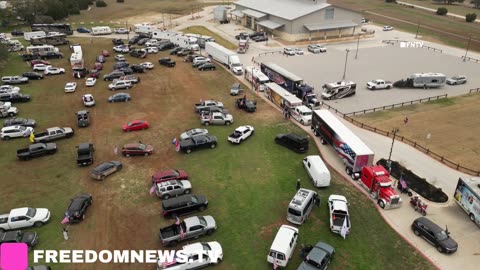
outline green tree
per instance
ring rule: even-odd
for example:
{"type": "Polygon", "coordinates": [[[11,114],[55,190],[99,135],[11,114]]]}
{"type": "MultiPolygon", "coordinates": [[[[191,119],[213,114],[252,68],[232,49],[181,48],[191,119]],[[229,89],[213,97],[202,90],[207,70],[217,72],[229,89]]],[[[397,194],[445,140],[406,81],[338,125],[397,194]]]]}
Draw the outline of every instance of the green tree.
{"type": "Polygon", "coordinates": [[[42,0],[12,0],[11,2],[14,12],[15,16],[18,16],[24,19],[29,23],[33,23],[35,21],[35,17],[39,15],[44,15],[47,10],[47,8],[45,4],[44,4],[42,0]]]}
{"type": "Polygon", "coordinates": [[[441,7],[437,9],[436,14],[441,15],[446,15],[448,13],[448,9],[444,7],[441,7]]]}
{"type": "Polygon", "coordinates": [[[47,0],[46,3],[47,8],[47,12],[44,14],[51,17],[55,20],[59,20],[64,18],[68,16],[68,8],[61,1],[57,0],[47,0]]]}
{"type": "Polygon", "coordinates": [[[98,0],[94,3],[96,3],[96,7],[106,7],[107,5],[107,3],[101,0],[98,0]]]}
{"type": "Polygon", "coordinates": [[[466,21],[467,22],[474,22],[476,20],[477,16],[477,14],[475,13],[469,13],[468,15],[467,13],[465,17],[466,21]]]}

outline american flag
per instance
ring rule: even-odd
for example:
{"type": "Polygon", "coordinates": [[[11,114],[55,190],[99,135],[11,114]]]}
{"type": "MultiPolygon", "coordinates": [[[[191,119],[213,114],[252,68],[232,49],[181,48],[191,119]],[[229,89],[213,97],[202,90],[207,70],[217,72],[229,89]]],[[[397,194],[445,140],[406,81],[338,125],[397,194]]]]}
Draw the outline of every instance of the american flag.
{"type": "Polygon", "coordinates": [[[175,137],[175,148],[176,152],[179,152],[180,150],[180,144],[178,140],[177,141],[175,137]]]}
{"type": "Polygon", "coordinates": [[[184,233],[183,229],[180,225],[180,238],[183,239],[184,239],[185,236],[184,233]]]}
{"type": "Polygon", "coordinates": [[[175,138],[172,140],[172,144],[175,145],[176,145],[177,141],[177,138],[175,138]]]}
{"type": "Polygon", "coordinates": [[[154,183],[150,189],[149,192],[150,195],[154,195],[152,194],[154,193],[156,188],[156,184],[154,183]]]}
{"type": "Polygon", "coordinates": [[[356,155],[354,151],[345,143],[344,142],[341,146],[340,144],[341,149],[352,158],[355,159],[356,155]]]}
{"type": "Polygon", "coordinates": [[[67,213],[65,217],[61,222],[61,224],[64,224],[69,223],[69,216],[67,213]]]}
{"type": "Polygon", "coordinates": [[[176,220],[175,224],[178,225],[180,225],[181,222],[179,218],[177,217],[179,216],[176,216],[176,220]]]}
{"type": "Polygon", "coordinates": [[[278,268],[278,266],[275,259],[274,258],[273,264],[273,268],[274,270],[278,268]]]}
{"type": "Polygon", "coordinates": [[[403,180],[403,175],[401,175],[400,180],[399,179],[402,189],[406,189],[407,187],[407,185],[404,179],[403,180]]]}

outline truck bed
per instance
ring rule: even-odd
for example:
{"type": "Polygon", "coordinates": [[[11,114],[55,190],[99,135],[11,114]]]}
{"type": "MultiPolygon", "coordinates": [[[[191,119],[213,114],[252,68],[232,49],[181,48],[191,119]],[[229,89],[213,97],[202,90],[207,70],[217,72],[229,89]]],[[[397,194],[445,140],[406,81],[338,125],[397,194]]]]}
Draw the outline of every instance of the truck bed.
{"type": "Polygon", "coordinates": [[[332,213],[332,221],[334,226],[338,227],[342,227],[344,223],[344,220],[347,219],[347,227],[349,226],[349,222],[348,217],[346,214],[340,213],[332,213]],[[335,219],[333,219],[333,216],[335,216],[335,219]]]}
{"type": "Polygon", "coordinates": [[[185,225],[186,224],[182,222],[180,225],[173,224],[173,225],[160,229],[161,238],[163,239],[167,239],[178,235],[180,234],[180,226],[182,226],[184,233],[186,230],[185,225]]]}
{"type": "Polygon", "coordinates": [[[44,137],[49,135],[48,132],[42,132],[40,133],[34,134],[34,137],[37,138],[44,137]]]}
{"type": "Polygon", "coordinates": [[[29,148],[24,148],[26,149],[21,149],[17,150],[17,155],[22,155],[28,153],[29,153],[29,148]]]}

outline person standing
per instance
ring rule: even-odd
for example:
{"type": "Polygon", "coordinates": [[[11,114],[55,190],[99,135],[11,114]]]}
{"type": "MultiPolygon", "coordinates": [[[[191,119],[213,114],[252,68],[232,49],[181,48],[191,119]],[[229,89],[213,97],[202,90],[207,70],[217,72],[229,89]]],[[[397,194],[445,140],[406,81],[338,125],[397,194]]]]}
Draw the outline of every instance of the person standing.
{"type": "Polygon", "coordinates": [[[68,240],[69,239],[68,232],[68,227],[63,227],[62,230],[63,236],[65,240],[68,240]]]}
{"type": "Polygon", "coordinates": [[[409,120],[407,116],[405,116],[404,121],[404,126],[406,126],[407,125],[409,120]]]}
{"type": "Polygon", "coordinates": [[[300,179],[297,179],[296,186],[296,190],[298,191],[301,187],[300,179]]]}

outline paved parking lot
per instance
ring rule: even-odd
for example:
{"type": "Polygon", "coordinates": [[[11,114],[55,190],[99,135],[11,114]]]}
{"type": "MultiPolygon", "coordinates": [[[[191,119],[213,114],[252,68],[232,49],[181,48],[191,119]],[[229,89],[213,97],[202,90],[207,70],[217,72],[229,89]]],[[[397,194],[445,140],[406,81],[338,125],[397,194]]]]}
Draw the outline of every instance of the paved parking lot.
{"type": "MultiPolygon", "coordinates": [[[[466,94],[469,89],[480,87],[480,77],[478,77],[479,64],[472,62],[464,62],[458,57],[435,52],[421,48],[404,48],[394,45],[372,48],[359,48],[357,60],[355,57],[355,44],[349,44],[350,50],[347,63],[346,79],[357,83],[356,96],[325,102],[345,113],[393,104],[433,96],[445,94],[452,96],[466,94]],[[365,86],[368,81],[375,79],[382,79],[394,82],[419,72],[432,72],[443,73],[448,77],[459,74],[466,75],[469,80],[466,85],[448,86],[437,89],[397,89],[370,91],[365,86]]],[[[320,87],[324,84],[341,80],[344,72],[346,54],[344,46],[329,46],[327,53],[314,55],[308,54],[288,57],[280,54],[269,55],[256,58],[258,62],[274,62],[302,78],[309,84],[314,86],[318,95],[324,90],[320,87]]]]}

